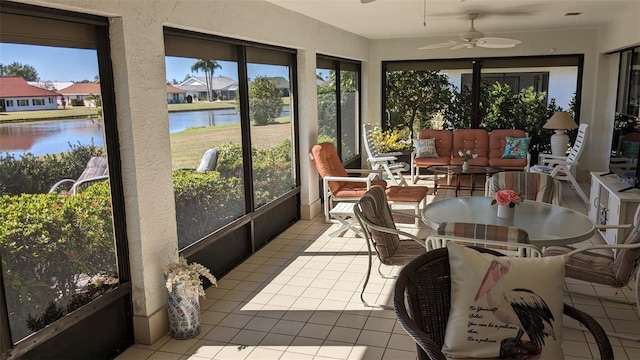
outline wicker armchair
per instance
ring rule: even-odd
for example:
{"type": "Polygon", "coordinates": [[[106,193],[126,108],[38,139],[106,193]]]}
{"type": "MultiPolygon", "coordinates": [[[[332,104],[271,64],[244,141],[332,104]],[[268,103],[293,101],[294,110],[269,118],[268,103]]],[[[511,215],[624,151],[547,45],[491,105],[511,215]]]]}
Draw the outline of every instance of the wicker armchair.
{"type": "MultiPolygon", "coordinates": [[[[417,344],[417,359],[446,359],[441,350],[445,337],[445,331],[449,315],[451,299],[450,269],[447,248],[440,248],[428,252],[416,258],[404,267],[399,275],[395,286],[394,301],[396,316],[401,325],[417,344]]],[[[600,353],[600,359],[613,359],[613,351],[608,338],[602,327],[591,316],[566,304],[564,304],[564,314],[578,321],[588,329],[595,339],[600,353]]],[[[498,252],[482,248],[474,248],[479,251],[501,256],[498,252]]]]}

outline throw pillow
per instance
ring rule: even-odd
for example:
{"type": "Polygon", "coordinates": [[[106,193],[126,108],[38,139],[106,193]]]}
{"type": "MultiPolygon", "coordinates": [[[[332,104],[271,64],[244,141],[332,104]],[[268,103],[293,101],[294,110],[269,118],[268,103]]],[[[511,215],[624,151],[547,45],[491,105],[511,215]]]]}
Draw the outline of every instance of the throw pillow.
{"type": "Polygon", "coordinates": [[[540,359],[563,359],[561,346],[562,340],[563,296],[565,257],[561,256],[536,258],[500,257],[481,253],[473,249],[450,242],[447,244],[451,274],[451,307],[442,352],[447,356],[453,358],[467,357],[478,358],[514,357],[532,353],[534,359],[538,354],[540,359]]]}
{"type": "Polygon", "coordinates": [[[501,157],[503,159],[523,159],[527,158],[527,155],[529,146],[530,138],[526,138],[506,137],[505,149],[501,157]]]}
{"type": "Polygon", "coordinates": [[[638,154],[640,150],[640,142],[627,141],[623,141],[622,155],[625,157],[630,158],[638,158],[638,154]]]}
{"type": "Polygon", "coordinates": [[[414,145],[416,151],[417,157],[423,157],[438,158],[439,156],[437,153],[435,145],[435,137],[430,139],[413,139],[414,145]]]}

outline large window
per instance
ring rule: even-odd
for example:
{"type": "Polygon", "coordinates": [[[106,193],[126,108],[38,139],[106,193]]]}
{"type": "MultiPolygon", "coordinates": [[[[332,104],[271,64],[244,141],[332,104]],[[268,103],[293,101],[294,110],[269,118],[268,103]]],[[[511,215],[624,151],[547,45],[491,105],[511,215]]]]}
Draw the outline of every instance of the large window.
{"type": "Polygon", "coordinates": [[[165,34],[167,85],[173,88],[173,95],[167,95],[168,103],[179,248],[183,249],[203,239],[237,219],[277,199],[295,187],[294,130],[292,72],[292,56],[291,52],[255,47],[229,39],[211,37],[166,28],[165,34]]]}
{"type": "MultiPolygon", "coordinates": [[[[2,294],[8,318],[2,317],[3,348],[7,346],[7,320],[12,348],[31,335],[27,348],[62,332],[67,326],[59,325],[56,332],[38,333],[47,326],[92,302],[117,288],[122,281],[120,270],[128,266],[116,258],[117,244],[126,244],[119,227],[114,226],[114,213],[124,217],[121,197],[112,195],[113,180],[110,175],[119,173],[119,160],[113,96],[111,91],[107,109],[100,106],[80,107],[58,105],[55,100],[65,88],[84,82],[91,83],[102,74],[104,79],[111,77],[107,50],[101,49],[107,23],[105,19],[90,21],[75,16],[75,22],[58,20],[42,14],[38,17],[22,15],[8,4],[0,13],[1,30],[0,35],[0,79],[3,98],[14,97],[18,107],[13,107],[13,100],[6,101],[6,112],[0,120],[0,256],[2,260],[2,294]],[[91,25],[101,21],[103,26],[91,25]],[[104,62],[99,66],[99,56],[104,62]]],[[[124,245],[119,253],[127,254],[124,245]]],[[[76,313],[74,319],[84,318],[76,313]]]]}
{"type": "MultiPolygon", "coordinates": [[[[384,84],[386,125],[392,127],[410,127],[414,134],[424,128],[483,128],[489,130],[500,128],[518,128],[530,133],[533,151],[546,151],[549,147],[550,130],[541,128],[555,111],[564,110],[570,112],[577,120],[579,105],[579,89],[582,55],[568,56],[517,58],[506,58],[388,62],[383,63],[386,75],[384,84]]],[[[537,157],[531,156],[534,163],[537,157]]]]}
{"type": "Polygon", "coordinates": [[[620,52],[617,96],[612,143],[612,156],[621,156],[633,159],[634,167],[638,156],[637,151],[632,145],[637,142],[638,134],[633,134],[640,132],[640,46],[620,52]],[[633,139],[625,141],[625,135],[627,135],[627,139],[633,139]]]}
{"type": "Polygon", "coordinates": [[[316,72],[317,82],[318,126],[318,142],[333,142],[342,159],[346,162],[353,159],[359,155],[360,103],[359,93],[360,83],[360,67],[359,63],[342,59],[337,59],[318,55],[316,72]]]}
{"type": "Polygon", "coordinates": [[[291,72],[291,54],[263,49],[247,48],[247,72],[249,116],[251,143],[253,190],[253,202],[255,208],[259,208],[276,199],[295,187],[294,173],[293,140],[292,136],[293,132],[291,72]]]}

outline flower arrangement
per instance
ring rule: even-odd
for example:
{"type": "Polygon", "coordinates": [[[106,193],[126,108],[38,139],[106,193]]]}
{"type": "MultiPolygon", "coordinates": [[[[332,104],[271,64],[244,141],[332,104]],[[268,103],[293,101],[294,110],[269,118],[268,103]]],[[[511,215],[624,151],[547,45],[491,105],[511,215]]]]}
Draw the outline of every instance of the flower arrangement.
{"type": "Polygon", "coordinates": [[[462,157],[465,162],[466,162],[470,159],[474,159],[478,157],[478,154],[472,154],[470,150],[468,150],[465,152],[459,151],[458,153],[460,157],[462,157]]]}
{"type": "Polygon", "coordinates": [[[217,280],[211,273],[209,269],[198,263],[192,262],[191,264],[187,264],[187,259],[180,255],[178,263],[169,263],[165,268],[164,273],[166,277],[166,287],[169,292],[173,291],[175,285],[182,283],[188,296],[192,296],[196,294],[204,298],[205,296],[205,292],[200,277],[201,275],[208,279],[213,285],[217,286],[217,280]]]}
{"type": "Polygon", "coordinates": [[[383,130],[377,127],[372,130],[372,137],[375,145],[379,152],[386,153],[400,151],[410,151],[414,148],[411,139],[410,127],[401,128],[395,128],[383,130]]]}
{"type": "Polygon", "coordinates": [[[514,208],[516,204],[520,204],[523,200],[519,194],[512,190],[499,190],[494,194],[494,198],[491,202],[491,206],[496,204],[504,206],[509,206],[510,208],[514,208]]]}

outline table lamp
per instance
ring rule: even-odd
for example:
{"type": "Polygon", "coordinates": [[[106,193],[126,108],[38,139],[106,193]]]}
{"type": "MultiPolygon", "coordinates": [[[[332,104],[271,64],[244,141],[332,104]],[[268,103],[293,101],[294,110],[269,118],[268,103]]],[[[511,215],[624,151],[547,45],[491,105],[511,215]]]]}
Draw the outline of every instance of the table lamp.
{"type": "Polygon", "coordinates": [[[544,124],[543,128],[555,130],[555,134],[552,135],[550,139],[552,155],[565,156],[567,151],[569,139],[565,132],[566,129],[570,129],[577,128],[578,126],[569,114],[564,111],[558,111],[544,124]]]}

